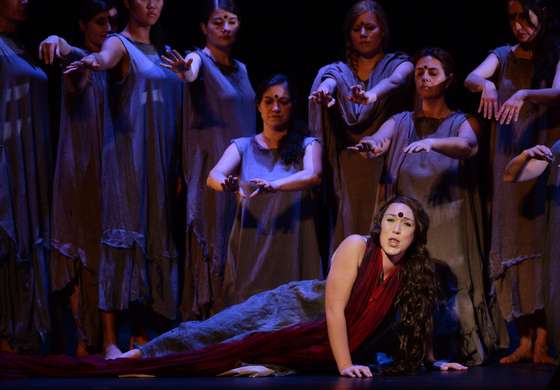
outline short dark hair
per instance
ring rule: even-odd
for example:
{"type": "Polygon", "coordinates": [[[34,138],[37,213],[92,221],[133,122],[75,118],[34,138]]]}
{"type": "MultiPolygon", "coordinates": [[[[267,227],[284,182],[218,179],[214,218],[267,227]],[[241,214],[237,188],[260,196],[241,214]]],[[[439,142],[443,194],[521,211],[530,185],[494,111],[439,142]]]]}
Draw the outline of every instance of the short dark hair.
{"type": "Polygon", "coordinates": [[[88,22],[97,15],[102,12],[106,12],[115,7],[114,3],[110,0],[83,0],[79,10],[78,17],[79,21],[86,23],[88,22]]]}

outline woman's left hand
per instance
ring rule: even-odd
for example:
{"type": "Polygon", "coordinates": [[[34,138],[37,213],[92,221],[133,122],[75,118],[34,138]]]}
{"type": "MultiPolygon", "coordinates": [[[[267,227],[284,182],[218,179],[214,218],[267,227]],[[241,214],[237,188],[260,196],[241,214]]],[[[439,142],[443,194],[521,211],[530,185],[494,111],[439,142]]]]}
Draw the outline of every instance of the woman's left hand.
{"type": "Polygon", "coordinates": [[[432,363],[434,368],[440,371],[464,371],[468,370],[468,367],[456,362],[450,362],[443,360],[438,360],[432,363]]]}
{"type": "Polygon", "coordinates": [[[371,104],[377,101],[378,97],[375,93],[371,91],[367,91],[360,85],[355,85],[351,87],[351,95],[346,98],[356,104],[371,104]]]}
{"type": "Polygon", "coordinates": [[[425,139],[418,141],[414,142],[410,144],[404,149],[404,153],[408,154],[424,152],[429,152],[432,150],[433,144],[433,140],[428,138],[429,139],[425,139]]]}
{"type": "Polygon", "coordinates": [[[229,370],[219,374],[216,376],[233,376],[238,377],[242,376],[254,378],[255,377],[264,377],[273,375],[275,371],[267,367],[258,365],[251,365],[249,366],[244,366],[229,370]]]}
{"type": "Polygon", "coordinates": [[[259,189],[258,193],[269,193],[276,192],[278,189],[273,182],[268,181],[263,179],[256,178],[249,181],[259,189]]]}
{"type": "Polygon", "coordinates": [[[524,90],[519,90],[512,95],[501,107],[498,112],[496,116],[496,121],[501,125],[505,124],[509,125],[513,122],[518,122],[520,112],[525,102],[526,94],[524,90]]]}

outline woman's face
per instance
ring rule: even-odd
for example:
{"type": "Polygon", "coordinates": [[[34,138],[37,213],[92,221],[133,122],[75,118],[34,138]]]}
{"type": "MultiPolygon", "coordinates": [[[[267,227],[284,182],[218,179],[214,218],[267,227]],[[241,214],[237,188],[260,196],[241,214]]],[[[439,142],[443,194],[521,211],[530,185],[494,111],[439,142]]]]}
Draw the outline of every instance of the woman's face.
{"type": "Polygon", "coordinates": [[[212,13],[206,24],[202,24],[201,27],[203,32],[206,37],[206,41],[207,45],[219,48],[230,48],[235,42],[237,34],[239,30],[240,24],[238,16],[232,13],[218,8],[214,11],[212,13]]]}
{"type": "Polygon", "coordinates": [[[416,225],[414,215],[412,209],[408,206],[402,203],[393,203],[388,207],[383,216],[381,224],[380,243],[382,250],[390,257],[398,257],[403,255],[413,242],[416,225]]]}
{"type": "Polygon", "coordinates": [[[371,12],[367,12],[358,16],[354,22],[350,34],[353,48],[362,56],[367,57],[377,54],[381,50],[383,38],[383,33],[381,25],[376,15],[371,12]]]}
{"type": "Polygon", "coordinates": [[[111,8],[110,10],[98,13],[86,23],[80,22],[80,26],[85,36],[85,41],[91,46],[100,48],[107,37],[107,35],[113,31],[113,24],[116,19],[117,11],[115,8],[111,8]]]}
{"type": "Polygon", "coordinates": [[[139,25],[144,26],[152,26],[157,23],[160,17],[164,2],[164,0],[127,0],[126,2],[130,11],[130,15],[139,25]]]}
{"type": "Polygon", "coordinates": [[[258,105],[258,109],[261,115],[263,122],[266,126],[279,131],[285,130],[291,119],[292,113],[292,102],[288,87],[284,82],[283,84],[274,85],[268,88],[264,93],[258,105]]]}
{"type": "Polygon", "coordinates": [[[415,71],[415,82],[417,94],[423,98],[434,98],[444,96],[447,87],[449,83],[449,77],[446,75],[441,62],[437,59],[431,56],[427,56],[419,59],[416,64],[415,71]]]}
{"type": "Polygon", "coordinates": [[[0,0],[0,17],[16,23],[26,21],[27,15],[29,0],[0,0]]]}
{"type": "Polygon", "coordinates": [[[540,31],[541,26],[537,15],[531,10],[528,11],[529,20],[526,18],[522,4],[518,0],[513,0],[508,3],[508,13],[511,29],[517,41],[522,44],[532,43],[540,31]]]}

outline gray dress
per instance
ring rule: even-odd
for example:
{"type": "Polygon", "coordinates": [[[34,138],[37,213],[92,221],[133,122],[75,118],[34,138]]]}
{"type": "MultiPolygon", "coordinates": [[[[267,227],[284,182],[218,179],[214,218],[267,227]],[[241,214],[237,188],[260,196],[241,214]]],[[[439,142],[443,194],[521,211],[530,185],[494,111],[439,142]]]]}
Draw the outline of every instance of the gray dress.
{"type": "Polygon", "coordinates": [[[49,223],[51,171],[47,78],[44,72],[31,61],[28,54],[14,36],[0,33],[0,338],[8,339],[16,349],[38,349],[40,338],[44,338],[49,329],[47,248],[50,240],[49,223]]]}
{"type": "Polygon", "coordinates": [[[236,207],[235,196],[230,193],[217,193],[206,186],[207,176],[222,155],[232,139],[256,134],[256,114],[255,95],[249,80],[245,65],[236,60],[231,68],[221,66],[201,50],[196,50],[202,61],[199,76],[195,82],[187,84],[184,107],[183,157],[183,173],[187,188],[186,247],[186,260],[181,311],[183,319],[203,318],[216,311],[213,307],[224,307],[221,301],[228,239],[233,225],[236,207]]]}
{"type": "Polygon", "coordinates": [[[483,280],[483,253],[481,219],[481,206],[478,193],[476,175],[478,171],[475,158],[464,160],[457,160],[436,152],[404,154],[403,149],[411,143],[426,138],[445,138],[458,136],[460,127],[469,118],[464,114],[456,111],[443,120],[428,118],[416,118],[412,112],[404,112],[394,116],[395,132],[386,161],[386,197],[397,194],[411,196],[421,202],[430,217],[427,247],[436,264],[444,293],[445,305],[436,317],[436,338],[434,346],[437,352],[438,335],[449,349],[454,341],[461,356],[468,364],[481,364],[485,358],[484,345],[492,350],[495,343],[495,334],[485,299],[483,280]]]}
{"type": "MultiPolygon", "coordinates": [[[[543,256],[545,220],[544,208],[545,202],[545,177],[521,183],[507,183],[502,180],[505,167],[511,159],[526,149],[538,144],[545,143],[552,134],[552,129],[559,126],[552,124],[550,113],[545,106],[526,102],[521,110],[519,121],[509,125],[493,124],[491,142],[493,185],[492,192],[490,274],[495,286],[498,303],[503,318],[508,321],[544,308],[543,275],[543,256]]],[[[492,51],[499,60],[499,70],[496,81],[499,103],[503,104],[511,95],[520,89],[531,88],[534,71],[533,61],[516,57],[511,50],[512,46],[503,46],[492,51]]]]}
{"type": "Polygon", "coordinates": [[[557,353],[560,353],[560,238],[560,145],[560,141],[557,141],[552,148],[554,159],[550,166],[547,189],[547,217],[546,224],[547,230],[544,262],[545,266],[545,304],[548,327],[550,337],[555,346],[557,353]]]}
{"type": "MultiPolygon", "coordinates": [[[[74,81],[68,77],[63,81],[59,138],[53,185],[52,251],[50,264],[51,280],[51,288],[55,291],[64,289],[70,283],[76,283],[80,286],[79,301],[79,337],[89,345],[96,346],[100,343],[100,326],[98,304],[98,277],[101,240],[101,166],[104,127],[110,126],[110,115],[106,95],[107,81],[105,72],[90,72],[88,83],[83,90],[76,91],[74,81]]],[[[75,48],[66,61],[76,60],[89,53],[75,48]]]]}
{"type": "MultiPolygon", "coordinates": [[[[295,280],[317,279],[322,277],[321,266],[314,219],[314,206],[309,191],[292,191],[262,194],[250,199],[239,199],[236,216],[229,242],[224,284],[225,297],[224,302],[226,306],[239,303],[255,294],[295,280]]],[[[241,155],[239,178],[241,185],[257,178],[272,181],[295,174],[303,168],[303,160],[289,165],[284,164],[277,149],[271,150],[260,146],[254,136],[232,140],[241,155]]],[[[318,140],[308,136],[303,141],[302,148],[306,148],[318,140]]]]}
{"type": "Polygon", "coordinates": [[[371,221],[375,210],[378,192],[378,186],[383,165],[382,159],[365,160],[357,153],[346,150],[346,147],[354,145],[363,137],[374,134],[378,129],[391,115],[409,108],[412,98],[408,86],[380,99],[375,103],[366,105],[354,104],[346,98],[351,95],[351,87],[360,84],[366,89],[370,89],[384,79],[390,76],[398,66],[409,60],[408,56],[400,54],[388,54],[378,63],[367,81],[362,81],[346,63],[338,62],[326,66],[320,69],[312,87],[312,91],[316,90],[322,81],[328,78],[336,79],[336,105],[331,108],[326,108],[313,103],[309,104],[309,127],[313,135],[321,138],[326,154],[326,161],[323,168],[324,174],[326,203],[324,207],[330,211],[330,253],[334,251],[342,240],[351,234],[367,234],[370,230],[371,221]]]}
{"type": "Polygon", "coordinates": [[[178,133],[180,126],[182,83],[175,74],[160,66],[160,58],[155,48],[151,45],[134,42],[121,34],[117,34],[128,54],[130,61],[128,77],[121,83],[109,83],[113,127],[105,132],[102,168],[102,254],[99,274],[100,306],[102,310],[125,310],[133,302],[151,304],[154,311],[170,319],[176,318],[178,287],[178,255],[172,232],[173,228],[176,180],[178,172],[178,133]]]}

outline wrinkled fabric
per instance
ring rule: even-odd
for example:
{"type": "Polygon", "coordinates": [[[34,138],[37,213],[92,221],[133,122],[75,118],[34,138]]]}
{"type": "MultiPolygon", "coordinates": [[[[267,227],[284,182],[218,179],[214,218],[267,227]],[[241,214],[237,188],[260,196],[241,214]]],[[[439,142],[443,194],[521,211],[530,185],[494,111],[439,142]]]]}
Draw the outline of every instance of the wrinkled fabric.
{"type": "Polygon", "coordinates": [[[546,224],[547,230],[544,263],[544,284],[546,317],[548,321],[548,329],[551,341],[554,343],[557,354],[560,353],[560,239],[560,145],[560,141],[557,141],[552,148],[554,159],[550,165],[547,188],[547,201],[546,224]]]}
{"type": "Polygon", "coordinates": [[[235,59],[232,67],[223,67],[218,64],[202,50],[196,50],[202,61],[197,80],[187,84],[183,111],[184,119],[182,150],[184,180],[187,188],[186,211],[186,259],[181,309],[183,319],[204,318],[215,311],[212,307],[224,307],[221,301],[225,263],[227,254],[227,245],[235,215],[236,203],[234,194],[214,191],[206,186],[206,178],[233,138],[255,135],[256,125],[256,115],[255,94],[249,80],[245,65],[235,59]]]}
{"type": "Polygon", "coordinates": [[[430,217],[430,228],[428,232],[427,248],[436,265],[445,300],[436,317],[435,328],[436,342],[439,335],[445,344],[451,344],[456,335],[460,333],[457,349],[464,360],[473,365],[483,363],[486,355],[483,346],[491,350],[495,347],[495,333],[485,298],[483,278],[483,250],[482,211],[477,184],[478,165],[475,157],[465,160],[453,159],[435,151],[409,154],[402,153],[406,146],[420,139],[458,137],[461,125],[469,118],[461,112],[454,112],[444,119],[418,118],[411,111],[394,115],[395,130],[386,161],[386,174],[384,178],[387,199],[394,195],[409,195],[421,202],[430,217]]]}
{"type": "MultiPolygon", "coordinates": [[[[224,282],[224,304],[227,306],[241,302],[255,294],[295,280],[317,279],[322,277],[321,264],[314,220],[315,207],[309,190],[304,191],[279,191],[274,193],[260,194],[250,199],[239,199],[234,225],[229,240],[224,282]]],[[[303,160],[289,165],[284,164],[278,151],[264,148],[259,145],[255,137],[246,137],[233,140],[241,157],[239,172],[240,186],[246,186],[252,179],[259,178],[271,182],[295,174],[303,169],[303,160]]],[[[306,136],[301,146],[304,150],[318,139],[306,136]]]]}
{"type": "MultiPolygon", "coordinates": [[[[71,283],[75,283],[80,287],[78,308],[79,336],[88,345],[97,346],[100,342],[100,324],[98,308],[98,276],[101,240],[101,166],[104,129],[111,126],[109,107],[106,97],[107,80],[105,72],[91,72],[88,76],[89,81],[83,89],[77,90],[77,81],[70,76],[65,77],[62,87],[62,94],[59,138],[53,185],[52,254],[50,264],[52,291],[65,289],[71,283]]],[[[67,61],[83,57],[88,53],[80,49],[74,49],[67,61]]]]}
{"type": "Polygon", "coordinates": [[[6,338],[18,349],[37,349],[38,345],[49,329],[48,294],[48,246],[50,238],[50,207],[51,159],[50,151],[47,76],[33,61],[14,36],[0,32],[0,338],[6,338]]]}
{"type": "Polygon", "coordinates": [[[134,42],[121,34],[116,34],[126,49],[130,62],[128,75],[123,82],[109,82],[109,96],[113,124],[104,137],[102,169],[102,250],[99,286],[100,292],[99,305],[102,310],[126,310],[133,301],[151,304],[154,311],[170,319],[175,319],[178,300],[178,254],[173,235],[175,212],[175,192],[178,169],[178,132],[181,127],[182,82],[175,74],[159,65],[161,61],[157,51],[152,45],[134,42]]]}
{"type": "MultiPolygon", "coordinates": [[[[204,348],[152,358],[136,360],[124,359],[108,361],[93,357],[79,359],[66,356],[54,356],[41,358],[0,354],[0,378],[12,378],[30,376],[68,377],[109,376],[128,373],[157,375],[161,376],[214,375],[238,366],[243,362],[258,364],[272,364],[295,368],[301,371],[322,371],[335,369],[336,365],[330,348],[325,319],[292,324],[275,331],[256,331],[240,339],[210,345],[204,348]]],[[[349,349],[353,353],[376,332],[391,310],[400,287],[399,268],[395,269],[383,282],[379,276],[382,271],[382,258],[381,251],[370,238],[345,311],[347,324],[349,349]]],[[[311,302],[317,302],[320,294],[320,282],[297,282],[277,289],[291,290],[291,286],[303,286],[307,284],[313,290],[311,302]]],[[[193,335],[205,325],[194,321],[195,327],[186,326],[178,328],[188,333],[193,328],[193,335]]],[[[172,346],[175,341],[192,340],[189,335],[178,337],[168,332],[172,346]]],[[[247,301],[237,307],[237,313],[255,307],[247,301]]],[[[148,344],[146,348],[155,348],[154,343],[165,344],[166,337],[162,336],[148,344]]],[[[244,316],[238,317],[232,327],[242,326],[244,316]]],[[[223,318],[218,320],[208,319],[224,325],[223,318]]],[[[259,296],[276,295],[272,292],[266,292],[259,296]]],[[[174,350],[182,349],[179,344],[174,350]]],[[[267,307],[261,303],[256,306],[267,307]]],[[[202,345],[207,343],[202,339],[202,345]]]]}
{"type": "Polygon", "coordinates": [[[338,62],[328,65],[320,69],[310,90],[314,92],[327,77],[336,81],[336,103],[334,107],[328,108],[309,102],[309,128],[312,134],[320,138],[325,150],[325,159],[323,169],[325,200],[323,206],[325,210],[330,210],[330,253],[334,252],[340,242],[350,234],[368,234],[371,222],[376,207],[379,183],[383,164],[383,159],[365,160],[357,153],[346,150],[347,147],[355,145],[361,138],[374,134],[378,129],[391,115],[409,108],[412,102],[409,84],[371,104],[363,105],[353,103],[346,98],[351,95],[351,86],[362,85],[367,91],[384,79],[391,76],[397,67],[410,60],[408,56],[401,54],[387,54],[377,65],[367,81],[360,80],[347,63],[338,62]]]}
{"type": "MultiPolygon", "coordinates": [[[[502,316],[508,321],[544,308],[544,297],[542,287],[543,258],[545,219],[545,193],[546,185],[544,177],[522,183],[507,183],[503,181],[504,170],[509,161],[526,149],[539,144],[546,144],[558,123],[553,123],[551,113],[546,106],[525,102],[520,112],[518,121],[509,125],[500,125],[494,122],[491,135],[492,172],[493,178],[491,225],[490,274],[496,289],[496,295],[502,316]]],[[[501,105],[518,90],[531,88],[534,72],[534,61],[515,57],[511,46],[503,46],[491,51],[499,59],[499,69],[496,79],[499,104],[501,105]]]]}

